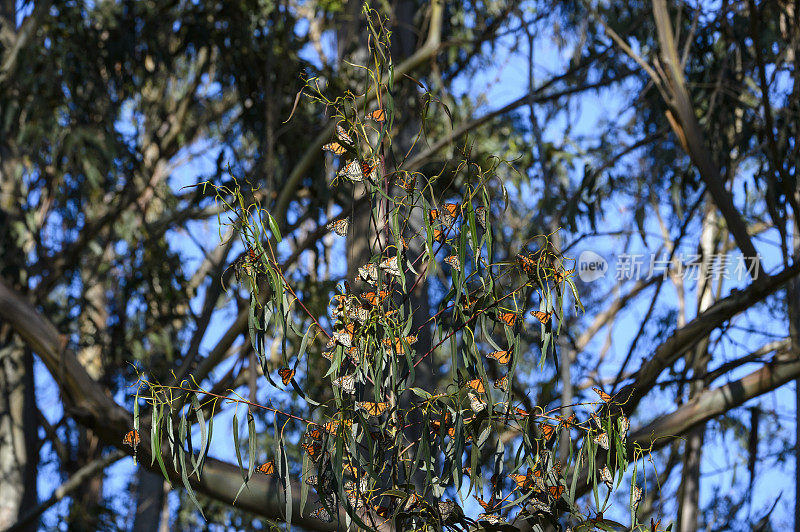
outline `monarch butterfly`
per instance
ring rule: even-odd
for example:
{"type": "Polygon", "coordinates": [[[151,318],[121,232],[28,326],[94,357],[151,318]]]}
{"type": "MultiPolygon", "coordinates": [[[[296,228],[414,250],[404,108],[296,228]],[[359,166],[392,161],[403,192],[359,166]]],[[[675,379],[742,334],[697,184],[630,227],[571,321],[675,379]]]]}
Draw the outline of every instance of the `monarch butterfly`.
{"type": "Polygon", "coordinates": [[[474,394],[470,393],[469,396],[471,409],[477,414],[481,412],[485,409],[487,405],[482,401],[474,394]]]}
{"type": "Polygon", "coordinates": [[[334,294],[333,298],[336,302],[337,304],[341,306],[345,306],[349,304],[349,301],[351,296],[348,294],[334,294]]]}
{"type": "Polygon", "coordinates": [[[373,120],[380,123],[386,121],[386,115],[383,109],[380,108],[367,114],[366,118],[373,120]]]}
{"type": "Polygon", "coordinates": [[[347,348],[351,347],[354,333],[354,328],[353,324],[348,324],[343,331],[338,332],[334,331],[332,337],[335,343],[342,345],[347,348]]]}
{"type": "Polygon", "coordinates": [[[574,272],[574,268],[573,268],[569,270],[557,271],[554,274],[554,279],[557,284],[559,284],[562,282],[569,276],[574,272]]]}
{"type": "Polygon", "coordinates": [[[356,159],[352,159],[345,164],[337,173],[337,176],[343,177],[355,182],[361,182],[366,178],[373,179],[376,177],[377,165],[372,165],[366,161],[361,161],[356,159]]]}
{"type": "Polygon", "coordinates": [[[505,392],[508,390],[508,377],[506,376],[502,376],[504,377],[499,378],[494,381],[494,386],[499,389],[505,392]]]}
{"type": "Polygon", "coordinates": [[[541,430],[546,441],[549,441],[554,435],[556,431],[555,427],[547,423],[539,423],[540,430],[541,430]]]}
{"type": "Polygon", "coordinates": [[[331,491],[332,484],[333,478],[333,474],[331,470],[326,470],[320,477],[313,475],[306,478],[305,483],[311,486],[315,487],[318,493],[326,493],[331,491]]]}
{"type": "Polygon", "coordinates": [[[600,399],[606,403],[608,403],[612,401],[613,397],[597,387],[593,387],[592,389],[600,398],[600,399]]]}
{"type": "Polygon", "coordinates": [[[628,418],[624,416],[619,417],[620,436],[623,441],[626,440],[627,433],[630,427],[630,423],[628,418]]]}
{"type": "Polygon", "coordinates": [[[476,378],[467,382],[467,387],[471,388],[479,393],[485,393],[485,388],[483,382],[480,378],[476,378]]]}
{"type": "Polygon", "coordinates": [[[530,505],[536,514],[537,513],[550,514],[551,512],[550,506],[546,503],[534,498],[530,499],[530,505]]]}
{"type": "Polygon", "coordinates": [[[509,476],[516,484],[519,489],[528,490],[533,486],[533,478],[532,476],[533,470],[529,469],[525,475],[517,474],[510,474],[509,476]]]}
{"type": "MultiPolygon", "coordinates": [[[[330,151],[337,155],[343,155],[348,149],[339,142],[332,142],[322,146],[323,151],[330,151]]],[[[348,135],[346,131],[341,125],[337,125],[337,135],[338,139],[346,142],[350,144],[353,144],[352,138],[348,135]]]]}
{"type": "Polygon", "coordinates": [[[447,521],[456,508],[455,502],[451,500],[438,501],[438,509],[442,519],[442,521],[447,521]]]}
{"type": "MultiPolygon", "coordinates": [[[[322,356],[326,359],[332,362],[333,362],[334,355],[334,351],[327,347],[327,344],[326,347],[321,353],[322,356]]],[[[330,344],[331,342],[332,341],[327,342],[330,344]]],[[[332,343],[335,345],[335,342],[332,343]]]]}
{"type": "Polygon", "coordinates": [[[634,485],[631,493],[632,505],[635,511],[643,497],[643,491],[638,485],[634,485]]]}
{"type": "Polygon", "coordinates": [[[348,356],[353,363],[357,365],[363,360],[361,350],[356,346],[351,346],[348,350],[348,356]]]}
{"type": "Polygon", "coordinates": [[[536,310],[531,311],[531,315],[535,317],[538,321],[545,325],[550,321],[553,311],[547,312],[536,310]]]}
{"type": "Polygon", "coordinates": [[[335,342],[345,347],[349,348],[352,344],[353,335],[346,331],[341,332],[333,332],[333,338],[335,342]]]}
{"type": "Polygon", "coordinates": [[[493,494],[488,503],[476,495],[474,497],[485,511],[489,512],[497,505],[495,497],[493,494]]]}
{"type": "Polygon", "coordinates": [[[461,207],[459,204],[451,203],[446,203],[442,205],[442,222],[448,225],[457,218],[460,212],[461,207]]]}
{"type": "Polygon", "coordinates": [[[475,217],[478,224],[485,230],[486,228],[486,209],[484,206],[480,206],[475,209],[475,217]]]}
{"type": "Polygon", "coordinates": [[[605,484],[610,491],[613,487],[613,477],[610,471],[605,464],[602,469],[599,470],[599,475],[601,479],[605,484]]]}
{"type": "Polygon", "coordinates": [[[556,476],[559,477],[561,476],[563,468],[561,461],[562,460],[556,460],[553,465],[553,470],[556,476]]]}
{"type": "Polygon", "coordinates": [[[354,489],[350,489],[352,490],[346,491],[347,498],[354,510],[358,510],[364,507],[366,505],[360,496],[359,498],[359,493],[354,489]]]}
{"type": "Polygon", "coordinates": [[[252,247],[248,247],[248,259],[247,259],[250,263],[254,263],[262,256],[264,252],[263,251],[257,255],[255,251],[252,247]]]}
{"type": "Polygon", "coordinates": [[[336,379],[332,382],[333,386],[341,388],[342,393],[351,394],[355,393],[355,375],[345,375],[336,379]]]}
{"type": "Polygon", "coordinates": [[[366,323],[369,319],[369,309],[360,306],[352,309],[351,308],[347,315],[348,319],[355,321],[361,324],[366,323]]]}
{"type": "Polygon", "coordinates": [[[447,203],[442,205],[442,210],[432,209],[429,212],[429,223],[432,223],[436,220],[441,218],[442,223],[448,227],[452,225],[452,224],[459,215],[460,205],[452,203],[447,203]]]}
{"type": "Polygon", "coordinates": [[[556,486],[549,486],[548,489],[549,494],[555,499],[556,499],[560,498],[563,494],[565,490],[565,486],[564,486],[560,484],[556,486]]]}
{"type": "Polygon", "coordinates": [[[367,300],[371,305],[376,306],[380,305],[389,295],[388,291],[384,290],[381,290],[376,293],[375,291],[366,292],[361,294],[361,297],[367,300]]]}
{"type": "Polygon", "coordinates": [[[606,432],[602,432],[594,437],[594,442],[606,450],[609,450],[609,442],[608,435],[606,432]]]}
{"type": "Polygon", "coordinates": [[[446,411],[444,417],[438,420],[432,420],[430,423],[431,428],[437,432],[440,428],[442,423],[449,426],[451,419],[451,415],[449,411],[446,411]]]}
{"type": "Polygon", "coordinates": [[[458,255],[452,255],[445,258],[444,262],[451,266],[453,268],[459,270],[461,269],[460,259],[459,259],[458,255]]]}
{"type": "Polygon", "coordinates": [[[523,272],[532,277],[535,274],[537,266],[537,262],[526,256],[521,254],[517,255],[517,259],[523,272]]]}
{"type": "Polygon", "coordinates": [[[529,412],[521,408],[517,407],[516,409],[515,407],[515,414],[521,416],[521,417],[525,417],[529,416],[529,412]]]}
{"type": "Polygon", "coordinates": [[[417,177],[413,176],[407,179],[400,178],[400,186],[404,189],[407,194],[411,194],[414,191],[416,183],[416,178],[417,177]]]}
{"type": "Polygon", "coordinates": [[[602,422],[597,412],[592,412],[590,415],[591,419],[595,422],[596,425],[599,429],[602,425],[602,422]]]}
{"type": "Polygon", "coordinates": [[[398,276],[402,275],[398,265],[398,259],[397,255],[386,259],[380,263],[379,267],[391,275],[398,276]]]}
{"type": "Polygon", "coordinates": [[[287,367],[283,367],[278,370],[279,377],[281,377],[282,381],[285,386],[289,384],[295,374],[294,370],[287,367]]]}
{"type": "Polygon", "coordinates": [[[377,283],[378,279],[378,270],[376,264],[372,263],[369,263],[365,265],[358,268],[358,273],[360,278],[365,282],[373,285],[377,283]]]}
{"type": "Polygon", "coordinates": [[[492,525],[502,525],[507,523],[501,516],[494,514],[489,514],[483,513],[478,515],[478,521],[483,521],[488,523],[492,525]]]}
{"type": "Polygon", "coordinates": [[[573,412],[568,418],[564,418],[560,416],[556,416],[559,420],[559,426],[563,426],[568,428],[568,427],[577,425],[577,417],[573,412]]]}
{"type": "Polygon", "coordinates": [[[321,441],[313,441],[308,443],[302,443],[301,447],[309,456],[312,461],[316,463],[322,455],[323,447],[321,441]]]}
{"type": "Polygon", "coordinates": [[[445,234],[442,230],[438,229],[434,229],[433,232],[433,240],[437,242],[443,243],[446,239],[446,235],[445,234]]]}
{"type": "Polygon", "coordinates": [[[506,350],[504,351],[495,351],[487,354],[486,357],[495,360],[501,364],[508,364],[511,359],[512,353],[511,351],[506,350]]]}
{"type": "Polygon", "coordinates": [[[260,472],[266,475],[271,475],[275,473],[275,468],[274,459],[264,463],[260,465],[256,469],[256,471],[260,472]]]}
{"type": "Polygon", "coordinates": [[[304,437],[305,437],[312,440],[321,440],[323,436],[323,435],[322,431],[318,428],[313,428],[315,429],[310,429],[305,432],[304,437]]]}
{"type": "Polygon", "coordinates": [[[514,327],[518,318],[518,314],[510,312],[502,312],[498,314],[498,319],[505,324],[510,327],[514,327]]]}
{"type": "Polygon", "coordinates": [[[337,142],[333,142],[322,145],[322,151],[329,151],[337,155],[341,155],[347,152],[347,148],[341,144],[337,142]]]}
{"type": "Polygon", "coordinates": [[[461,297],[460,303],[463,309],[467,309],[478,302],[478,297],[472,295],[466,294],[461,297]]]}
{"type": "Polygon", "coordinates": [[[328,433],[334,435],[335,435],[336,432],[340,423],[340,421],[336,420],[331,420],[333,421],[326,422],[323,426],[323,430],[328,433]]]}
{"type": "Polygon", "coordinates": [[[391,349],[394,344],[394,353],[399,355],[404,353],[403,344],[403,339],[408,345],[412,345],[417,342],[418,338],[416,335],[410,335],[402,339],[394,339],[394,340],[387,338],[383,339],[383,344],[387,349],[391,349]]]}
{"type": "Polygon", "coordinates": [[[134,429],[125,434],[123,440],[123,444],[136,448],[140,441],[139,431],[134,429]]]}
{"type": "Polygon", "coordinates": [[[332,231],[340,236],[346,236],[348,230],[349,224],[349,218],[345,218],[333,221],[326,224],[326,228],[332,231]]]}
{"type": "Polygon", "coordinates": [[[322,521],[327,522],[331,522],[334,520],[330,514],[324,507],[321,506],[311,512],[310,516],[314,517],[322,521]]]}
{"type": "Polygon", "coordinates": [[[368,415],[377,417],[383,414],[388,407],[389,406],[387,402],[356,402],[355,405],[356,409],[360,409],[365,411],[368,415]]]}
{"type": "Polygon", "coordinates": [[[660,525],[661,520],[655,521],[651,516],[651,532],[658,532],[658,528],[660,525]]]}

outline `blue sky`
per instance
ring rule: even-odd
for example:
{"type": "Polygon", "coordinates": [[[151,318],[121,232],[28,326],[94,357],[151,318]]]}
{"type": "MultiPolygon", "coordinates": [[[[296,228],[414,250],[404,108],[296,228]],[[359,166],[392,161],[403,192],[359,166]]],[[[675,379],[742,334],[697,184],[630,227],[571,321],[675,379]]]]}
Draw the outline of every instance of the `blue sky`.
{"type": "MultiPolygon", "coordinates": [[[[454,89],[474,97],[485,91],[484,103],[477,114],[501,107],[523,95],[527,89],[527,58],[510,50],[511,43],[508,37],[499,44],[494,57],[496,67],[485,70],[476,80],[457,82],[454,89]]],[[[716,421],[708,424],[707,441],[704,451],[702,500],[707,503],[717,496],[712,489],[718,486],[724,493],[734,482],[739,490],[746,472],[738,442],[722,436],[716,421]]],[[[754,511],[766,508],[777,493],[784,493],[773,515],[773,525],[791,527],[794,462],[772,464],[767,457],[759,466],[764,468],[755,487],[752,503],[754,511]]],[[[583,96],[571,116],[580,118],[571,124],[573,135],[583,134],[590,137],[596,133],[597,120],[604,119],[621,121],[629,117],[627,94],[615,88],[583,96]]],[[[614,327],[614,344],[603,367],[606,376],[615,374],[615,366],[622,360],[647,308],[650,291],[636,302],[614,327]]],[[[114,503],[121,517],[127,515],[131,506],[125,493],[136,469],[129,457],[108,469],[104,489],[108,495],[120,495],[114,503]]],[[[761,404],[780,413],[778,420],[785,429],[778,435],[790,438],[795,414],[793,384],[750,402],[745,407],[761,404]]],[[[57,390],[45,368],[36,361],[37,397],[40,408],[52,423],[62,416],[57,390]]],[[[211,147],[176,172],[173,178],[175,188],[195,183],[212,169],[216,154],[211,147]]],[[[537,65],[536,78],[542,80],[549,73],[558,71],[569,58],[570,47],[558,50],[541,39],[542,48],[535,51],[537,65]]],[[[211,455],[231,461],[230,412],[217,418],[211,455]]],[[[648,419],[641,414],[632,420],[634,428],[674,408],[669,392],[653,393],[641,410],[648,413],[648,419]]],[[[571,255],[575,257],[585,248],[597,251],[612,263],[619,252],[620,240],[612,237],[597,237],[584,242],[571,255]]],[[[226,312],[217,312],[200,349],[206,351],[215,344],[236,313],[230,303],[226,312]]],[[[201,252],[185,234],[171,234],[171,242],[184,256],[187,271],[192,271],[202,259],[201,252]]],[[[741,346],[726,344],[725,354],[731,357],[760,345],[763,341],[747,330],[731,331],[730,337],[741,346]]],[[[204,224],[196,223],[189,228],[193,236],[210,249],[218,242],[218,229],[214,219],[204,224]]],[[[40,474],[39,491],[41,500],[49,497],[56,484],[58,467],[43,462],[40,474]]],[[[736,318],[735,323],[778,335],[786,335],[783,324],[765,320],[736,318]]],[[[624,228],[630,218],[630,213],[616,214],[627,206],[611,204],[603,224],[610,228],[624,228]]],[[[558,119],[548,124],[544,131],[545,139],[560,143],[565,125],[565,114],[560,114],[558,119]]],[[[767,265],[773,270],[780,260],[775,246],[757,243],[767,265]]],[[[47,524],[55,524],[56,516],[68,512],[67,502],[62,502],[46,514],[47,524]]],[[[608,277],[581,289],[607,291],[613,283],[613,279],[608,277]]],[[[774,450],[774,437],[761,439],[760,454],[768,457],[774,450]]],[[[667,284],[660,297],[665,304],[675,305],[675,291],[667,284]]],[[[623,504],[606,514],[613,519],[628,522],[623,504]]],[[[745,365],[728,376],[734,380],[753,370],[757,366],[745,365]]],[[[588,348],[597,353],[606,336],[601,333],[588,348]]],[[[324,40],[327,55],[333,56],[333,42],[329,33],[324,40]]],[[[687,239],[686,253],[694,253],[697,238],[687,239]]],[[[653,252],[636,239],[634,251],[648,253],[653,252]]],[[[116,400],[130,408],[130,397],[120,394],[116,400]]],[[[645,228],[657,236],[660,230],[654,222],[645,228]]],[[[674,514],[674,503],[667,501],[664,509],[674,514]]],[[[201,290],[195,303],[196,312],[205,292],[201,290]]],[[[674,492],[675,480],[667,487],[667,493],[674,492]]],[[[579,160],[575,165],[577,178],[582,165],[579,160]]],[[[221,372],[227,370],[231,360],[219,367],[221,372]]],[[[694,301],[694,292],[688,292],[687,301],[694,301]]],[[[530,194],[530,190],[514,191],[521,195],[530,194]]],[[[45,445],[43,456],[49,455],[49,445],[45,445]]],[[[315,56],[313,50],[306,50],[307,57],[315,56]]],[[[584,321],[593,317],[590,308],[584,321]]],[[[470,510],[477,511],[477,505],[472,502],[470,510]]],[[[521,108],[518,112],[525,114],[528,108],[521,108]]],[[[774,241],[776,235],[765,235],[774,241]]],[[[173,505],[178,501],[173,493],[173,505]]]]}

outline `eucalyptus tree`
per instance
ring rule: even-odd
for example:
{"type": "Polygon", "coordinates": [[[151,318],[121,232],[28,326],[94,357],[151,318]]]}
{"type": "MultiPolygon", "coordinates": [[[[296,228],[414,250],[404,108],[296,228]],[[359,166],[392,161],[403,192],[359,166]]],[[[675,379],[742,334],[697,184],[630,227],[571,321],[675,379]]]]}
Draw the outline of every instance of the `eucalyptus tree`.
{"type": "MultiPolygon", "coordinates": [[[[103,470],[119,457],[110,447],[133,451],[122,442],[133,426],[131,387],[140,375],[167,385],[191,377],[209,392],[278,401],[261,387],[262,369],[248,338],[249,292],[232,279],[243,252],[234,230],[220,247],[215,225],[232,213],[200,187],[180,188],[206,181],[233,190],[235,176],[248,203],[266,206],[285,239],[277,257],[286,276],[302,285],[304,305],[322,315],[336,284],[363,262],[352,257],[348,274],[333,259],[339,245],[324,224],[338,213],[363,209],[357,197],[328,187],[335,161],[318,148],[335,138],[330,109],[298,92],[311,78],[330,95],[362,89],[365,70],[342,65],[362,62],[342,37],[363,48],[370,37],[358,2],[252,2],[22,3],[11,0],[0,4],[0,182],[3,186],[1,283],[3,416],[3,524],[32,522],[58,498],[35,503],[38,429],[44,456],[56,463],[71,499],[66,518],[84,528],[126,526],[125,517],[103,509],[103,470]],[[59,406],[44,403],[34,386],[47,390],[49,381],[59,386],[59,406]],[[32,368],[45,366],[50,376],[34,384],[32,368]]],[[[589,413],[576,403],[598,400],[590,388],[597,385],[621,400],[618,409],[634,422],[627,445],[653,450],[654,470],[639,466],[639,479],[664,488],[647,492],[638,516],[678,520],[685,531],[715,519],[743,522],[748,487],[739,483],[729,514],[698,506],[698,493],[715,487],[701,480],[703,443],[720,440],[702,427],[713,418],[743,438],[742,456],[755,483],[765,451],[786,457],[793,441],[759,442],[759,427],[781,418],[762,403],[747,412],[737,407],[797,378],[795,285],[796,217],[797,12],[783,2],[725,4],[715,9],[678,4],[504,2],[456,5],[393,2],[396,82],[409,99],[394,117],[410,139],[425,124],[405,163],[428,179],[460,159],[485,165],[491,153],[514,163],[496,170],[509,196],[489,214],[499,229],[494,246],[498,256],[513,258],[538,235],[560,226],[563,253],[581,249],[636,254],[664,251],[673,264],[688,246],[702,259],[683,266],[712,269],[711,257],[763,256],[759,278],[692,286],[679,272],[616,283],[577,284],[587,314],[565,312],[556,357],[566,372],[538,371],[540,332],[524,329],[516,393],[532,402],[589,413]],[[487,72],[504,53],[529,56],[516,101],[498,107],[487,72]],[[658,397],[675,408],[646,409],[658,397]],[[421,84],[433,98],[417,102],[421,84]],[[418,110],[428,111],[425,121],[413,123],[418,110]],[[681,484],[680,506],[669,503],[681,484]]],[[[249,525],[255,517],[284,520],[286,501],[279,481],[255,475],[237,499],[234,513],[227,509],[242,484],[235,453],[205,460],[202,477],[189,479],[207,518],[249,525]]],[[[165,506],[159,465],[146,445],[137,447],[139,493],[136,526],[152,530],[165,506]]],[[[435,199],[463,198],[465,181],[433,183],[435,199]]],[[[311,397],[330,392],[311,370],[301,387],[311,397]]],[[[445,293],[447,277],[438,277],[427,292],[434,310],[445,293]]],[[[199,517],[187,500],[175,524],[189,524],[199,517]]],[[[166,455],[166,473],[181,486],[180,468],[166,455]]],[[[327,525],[302,515],[292,523],[321,530],[327,525]]],[[[295,415],[305,404],[293,396],[282,406],[295,415]]],[[[257,448],[271,448],[270,435],[256,435],[257,448]]],[[[272,329],[264,334],[279,347],[284,336],[272,329]]],[[[581,479],[576,495],[592,486],[581,479]]],[[[588,497],[594,512],[606,510],[588,497]]]]}

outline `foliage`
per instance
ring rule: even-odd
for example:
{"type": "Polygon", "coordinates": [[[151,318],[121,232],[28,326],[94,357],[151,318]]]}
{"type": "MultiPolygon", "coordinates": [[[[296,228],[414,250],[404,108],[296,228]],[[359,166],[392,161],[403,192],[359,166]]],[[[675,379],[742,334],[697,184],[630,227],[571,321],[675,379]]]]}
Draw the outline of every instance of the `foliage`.
{"type": "MultiPolygon", "coordinates": [[[[398,529],[434,530],[442,527],[504,530],[529,520],[535,531],[568,515],[576,530],[625,530],[626,526],[602,517],[631,460],[635,462],[648,451],[636,446],[631,458],[625,441],[630,423],[617,407],[623,402],[598,390],[601,399],[587,421],[558,413],[565,407],[524,409],[513,389],[523,344],[520,331],[531,323],[540,327],[540,368],[557,357],[557,341],[569,300],[575,311],[583,310],[573,278],[574,269],[546,235],[538,235],[512,257],[498,257],[494,249],[493,215],[502,212],[490,186],[500,160],[490,157],[482,165],[466,158],[447,161],[434,177],[404,170],[391,136],[395,109],[394,69],[386,51],[389,45],[380,17],[370,12],[372,65],[351,65],[366,71],[371,84],[362,96],[349,93],[329,101],[312,80],[308,82],[314,99],[335,110],[336,137],[322,148],[338,156],[342,165],[329,186],[341,189],[363,185],[369,202],[371,226],[380,243],[368,263],[360,266],[355,283],[366,288],[357,293],[346,280],[332,297],[328,316],[319,316],[306,307],[307,295],[296,292],[280,267],[275,246],[281,243],[280,222],[258,203],[246,203],[256,192],[204,183],[236,218],[228,224],[239,233],[248,251],[233,266],[237,281],[250,288],[249,336],[267,383],[303,399],[310,409],[304,417],[236,397],[224,397],[199,389],[196,383],[171,386],[142,381],[143,397],[152,408],[151,449],[166,476],[160,444],[164,440],[194,504],[189,476],[200,475],[211,437],[214,411],[219,400],[247,406],[247,467],[240,452],[238,414],[233,415],[234,446],[244,480],[240,493],[255,474],[275,475],[284,481],[287,524],[295,511],[303,512],[311,486],[320,498],[311,514],[324,521],[336,520],[343,505],[345,519],[365,529],[376,529],[389,522],[398,529]],[[415,329],[411,293],[440,267],[450,282],[436,312],[415,329]],[[298,379],[320,355],[328,360],[329,398],[309,397],[298,379]],[[273,436],[272,458],[257,465],[257,432],[253,409],[271,413],[273,436]],[[292,467],[287,449],[296,434],[303,451],[301,509],[292,508],[292,467]],[[596,515],[587,515],[576,506],[576,488],[583,465],[591,472],[596,515]],[[435,390],[415,386],[418,366],[438,352],[436,367],[445,376],[435,390]],[[462,181],[464,197],[435,198],[436,180],[462,181]],[[453,498],[466,492],[480,503],[484,512],[471,518],[453,498]],[[269,331],[281,331],[280,368],[271,359],[266,337],[269,331]],[[187,428],[190,417],[202,428],[200,445],[195,448],[187,428]],[[434,329],[430,346],[417,341],[422,327],[434,329]],[[422,228],[413,230],[412,211],[424,212],[422,228]],[[377,96],[377,107],[369,112],[372,95],[377,96]],[[494,465],[482,472],[484,460],[494,465]]],[[[372,237],[352,234],[349,216],[345,212],[326,223],[329,230],[349,240],[372,237]]],[[[642,496],[633,467],[630,528],[643,529],[635,514],[642,496]]]]}

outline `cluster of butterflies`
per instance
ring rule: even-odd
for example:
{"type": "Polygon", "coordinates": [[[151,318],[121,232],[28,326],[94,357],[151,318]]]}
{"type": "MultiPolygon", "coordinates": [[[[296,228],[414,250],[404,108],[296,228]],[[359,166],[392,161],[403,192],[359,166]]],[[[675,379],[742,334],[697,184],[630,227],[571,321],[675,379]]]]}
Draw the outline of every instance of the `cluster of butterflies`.
{"type": "MultiPolygon", "coordinates": [[[[338,156],[342,156],[349,153],[355,156],[347,160],[337,173],[337,177],[341,177],[353,182],[362,182],[366,180],[370,180],[374,182],[377,178],[377,163],[373,160],[364,160],[358,158],[354,140],[350,135],[341,125],[336,125],[336,140],[322,146],[323,151],[328,151],[338,156]]],[[[386,112],[382,109],[378,109],[366,115],[365,117],[380,124],[386,123],[386,112]]]]}
{"type": "Polygon", "coordinates": [[[475,498],[484,510],[478,517],[478,521],[484,521],[494,525],[504,525],[508,524],[499,513],[502,507],[512,495],[518,492],[525,500],[522,508],[524,512],[536,514],[551,514],[553,505],[564,495],[566,489],[563,476],[563,467],[560,460],[552,461],[550,453],[545,451],[543,461],[538,463],[535,467],[529,468],[525,474],[515,472],[507,475],[512,482],[513,488],[503,499],[500,483],[501,476],[493,475],[491,479],[492,495],[488,502],[475,495],[475,498]],[[544,461],[548,463],[550,467],[543,467],[544,461]]]}

